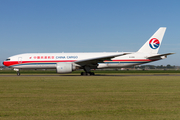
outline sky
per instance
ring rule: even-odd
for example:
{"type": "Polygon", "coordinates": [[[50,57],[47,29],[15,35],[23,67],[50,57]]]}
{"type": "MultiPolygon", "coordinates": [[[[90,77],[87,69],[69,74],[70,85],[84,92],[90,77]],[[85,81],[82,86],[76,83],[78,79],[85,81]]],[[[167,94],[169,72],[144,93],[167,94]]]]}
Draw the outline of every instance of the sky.
{"type": "Polygon", "coordinates": [[[180,7],[180,1],[176,0],[0,0],[0,61],[1,63],[7,58],[14,55],[24,53],[47,53],[70,52],[136,52],[154,33],[160,27],[167,27],[167,29],[159,51],[160,54],[172,52],[176,54],[170,56],[166,59],[151,63],[151,65],[167,65],[167,64],[180,66],[180,53],[179,55],[180,47],[180,7]]]}

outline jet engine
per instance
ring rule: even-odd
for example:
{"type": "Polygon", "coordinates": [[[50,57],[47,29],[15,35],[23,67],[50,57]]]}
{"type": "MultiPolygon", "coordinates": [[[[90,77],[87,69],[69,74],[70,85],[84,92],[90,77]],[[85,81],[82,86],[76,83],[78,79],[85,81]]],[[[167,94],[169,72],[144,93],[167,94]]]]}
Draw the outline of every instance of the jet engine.
{"type": "Polygon", "coordinates": [[[71,73],[74,69],[75,71],[75,65],[74,67],[73,63],[69,62],[59,62],[58,64],[57,62],[56,69],[57,73],[61,74],[66,73],[71,73]]]}

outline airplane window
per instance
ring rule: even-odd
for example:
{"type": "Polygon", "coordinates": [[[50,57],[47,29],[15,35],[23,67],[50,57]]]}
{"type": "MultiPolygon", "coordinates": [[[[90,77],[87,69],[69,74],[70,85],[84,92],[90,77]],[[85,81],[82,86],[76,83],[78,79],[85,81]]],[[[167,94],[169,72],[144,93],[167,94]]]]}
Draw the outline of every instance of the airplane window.
{"type": "Polygon", "coordinates": [[[6,61],[10,61],[10,59],[6,59],[6,61]]]}

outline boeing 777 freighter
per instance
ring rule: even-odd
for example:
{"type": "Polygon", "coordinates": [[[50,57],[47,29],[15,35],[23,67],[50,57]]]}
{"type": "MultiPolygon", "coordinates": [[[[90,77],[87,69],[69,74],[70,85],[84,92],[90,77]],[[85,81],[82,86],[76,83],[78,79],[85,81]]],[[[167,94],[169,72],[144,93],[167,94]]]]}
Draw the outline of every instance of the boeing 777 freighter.
{"type": "Polygon", "coordinates": [[[158,54],[158,53],[166,28],[164,27],[160,27],[154,34],[137,52],[114,52],[92,53],[31,53],[21,54],[10,57],[3,62],[4,65],[8,67],[14,68],[15,71],[17,71],[17,75],[20,75],[20,69],[56,69],[57,73],[70,73],[75,70],[80,69],[82,69],[86,72],[82,72],[81,75],[94,75],[94,72],[91,72],[91,69],[106,68],[122,68],[131,66],[138,65],[155,61],[160,60],[166,58],[168,54],[169,55],[173,54],[174,53],[158,54]]]}

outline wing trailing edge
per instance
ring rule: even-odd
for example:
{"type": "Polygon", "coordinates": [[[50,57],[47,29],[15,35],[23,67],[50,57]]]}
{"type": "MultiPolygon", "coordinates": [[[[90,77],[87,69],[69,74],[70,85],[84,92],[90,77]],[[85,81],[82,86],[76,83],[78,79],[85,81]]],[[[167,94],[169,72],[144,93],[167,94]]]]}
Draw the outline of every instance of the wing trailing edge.
{"type": "Polygon", "coordinates": [[[111,60],[112,58],[125,55],[130,54],[132,53],[123,53],[121,54],[117,54],[113,55],[103,56],[94,58],[79,60],[74,62],[74,63],[82,66],[89,65],[97,65],[99,63],[103,63],[103,61],[107,60],[111,60]]]}

